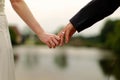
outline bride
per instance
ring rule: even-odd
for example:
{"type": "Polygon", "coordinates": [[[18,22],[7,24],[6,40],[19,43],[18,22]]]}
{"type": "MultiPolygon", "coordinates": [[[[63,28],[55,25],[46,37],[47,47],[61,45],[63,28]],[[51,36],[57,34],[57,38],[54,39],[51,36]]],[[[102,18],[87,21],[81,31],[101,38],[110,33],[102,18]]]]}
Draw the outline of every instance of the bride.
{"type": "MultiPolygon", "coordinates": [[[[5,14],[4,13],[4,6],[5,2],[4,0],[0,0],[0,80],[15,80],[14,75],[15,77],[14,72],[14,67],[13,54],[10,38],[9,33],[8,26],[5,14]]],[[[16,12],[25,22],[36,34],[40,40],[44,43],[50,48],[55,48],[58,44],[59,46],[59,42],[60,38],[57,36],[53,34],[46,33],[40,25],[36,20],[32,14],[30,10],[24,1],[25,0],[10,0],[11,4],[13,8],[16,12]]]]}

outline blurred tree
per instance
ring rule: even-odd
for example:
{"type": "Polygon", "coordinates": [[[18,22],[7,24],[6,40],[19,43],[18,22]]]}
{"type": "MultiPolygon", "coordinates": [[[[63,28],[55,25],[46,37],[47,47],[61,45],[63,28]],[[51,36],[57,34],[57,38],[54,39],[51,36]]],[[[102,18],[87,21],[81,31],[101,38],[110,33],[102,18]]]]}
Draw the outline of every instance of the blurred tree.
{"type": "Polygon", "coordinates": [[[101,33],[100,38],[101,36],[101,42],[105,44],[104,45],[106,48],[111,49],[116,52],[120,52],[120,20],[114,20],[116,21],[108,20],[105,24],[105,25],[102,30],[101,33]]]}
{"type": "Polygon", "coordinates": [[[9,29],[11,40],[12,44],[15,45],[17,44],[16,39],[17,36],[14,30],[10,27],[9,29]]]}
{"type": "MultiPolygon", "coordinates": [[[[115,25],[113,34],[112,39],[111,46],[115,52],[120,52],[120,19],[119,21],[115,21],[115,25]]],[[[109,37],[108,36],[108,38],[109,38],[109,37]]]]}
{"type": "Polygon", "coordinates": [[[109,21],[106,21],[105,25],[104,25],[102,30],[101,31],[100,38],[101,36],[101,42],[104,42],[102,43],[106,42],[107,38],[108,35],[114,31],[114,24],[111,20],[107,20],[109,21]]]}

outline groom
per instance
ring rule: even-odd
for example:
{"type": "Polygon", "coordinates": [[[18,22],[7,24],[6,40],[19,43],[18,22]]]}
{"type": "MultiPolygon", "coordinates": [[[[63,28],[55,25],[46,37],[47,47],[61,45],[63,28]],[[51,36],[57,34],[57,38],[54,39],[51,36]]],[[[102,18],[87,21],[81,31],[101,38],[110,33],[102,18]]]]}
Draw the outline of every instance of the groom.
{"type": "Polygon", "coordinates": [[[70,23],[68,23],[66,27],[58,33],[58,37],[59,35],[61,39],[60,44],[61,47],[64,43],[64,37],[65,39],[65,43],[68,43],[73,34],[77,31],[78,32],[79,32],[91,26],[98,21],[99,21],[113,13],[120,5],[120,0],[93,0],[90,2],[84,7],[74,16],[70,19],[70,23]]]}

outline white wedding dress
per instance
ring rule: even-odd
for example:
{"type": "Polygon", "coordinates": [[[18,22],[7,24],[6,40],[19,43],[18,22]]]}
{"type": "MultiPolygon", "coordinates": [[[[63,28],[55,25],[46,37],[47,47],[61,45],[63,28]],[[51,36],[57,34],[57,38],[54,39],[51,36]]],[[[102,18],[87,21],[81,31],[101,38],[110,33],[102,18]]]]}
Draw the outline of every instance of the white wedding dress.
{"type": "Polygon", "coordinates": [[[14,80],[14,64],[13,55],[11,43],[9,33],[8,26],[5,14],[4,13],[4,5],[5,1],[4,0],[0,0],[0,80],[14,80]]]}

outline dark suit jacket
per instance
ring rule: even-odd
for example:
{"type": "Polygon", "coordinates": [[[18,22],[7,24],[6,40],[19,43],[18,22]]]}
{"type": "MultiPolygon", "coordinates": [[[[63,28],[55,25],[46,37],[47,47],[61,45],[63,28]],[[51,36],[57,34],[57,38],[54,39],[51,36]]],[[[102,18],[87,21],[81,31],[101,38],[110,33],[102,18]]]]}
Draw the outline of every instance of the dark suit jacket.
{"type": "Polygon", "coordinates": [[[79,32],[91,26],[98,21],[113,13],[120,5],[120,0],[93,0],[90,2],[84,7],[74,16],[70,19],[70,21],[76,29],[78,32],[79,32]]]}

